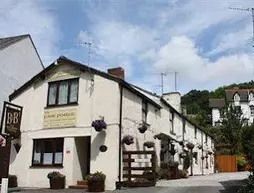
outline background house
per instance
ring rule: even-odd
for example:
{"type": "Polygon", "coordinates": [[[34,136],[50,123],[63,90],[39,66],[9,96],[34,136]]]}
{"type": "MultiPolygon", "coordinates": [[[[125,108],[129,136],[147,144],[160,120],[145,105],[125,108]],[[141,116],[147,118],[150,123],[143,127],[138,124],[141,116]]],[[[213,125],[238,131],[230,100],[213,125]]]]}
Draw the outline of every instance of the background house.
{"type": "Polygon", "coordinates": [[[254,89],[244,89],[234,88],[232,89],[226,89],[225,91],[226,95],[225,99],[210,99],[209,102],[209,106],[212,110],[212,125],[214,126],[219,125],[222,120],[220,113],[220,110],[227,105],[231,105],[236,106],[241,108],[243,114],[242,115],[248,124],[252,124],[253,123],[254,113],[254,89]]]}
{"type": "Polygon", "coordinates": [[[0,96],[0,114],[2,111],[2,104],[4,100],[8,100],[8,95],[17,89],[27,81],[35,74],[39,72],[44,68],[41,60],[38,54],[30,35],[20,35],[22,36],[8,37],[4,38],[0,38],[0,67],[1,65],[0,74],[0,85],[1,89],[0,96]]]}
{"type": "Polygon", "coordinates": [[[12,147],[10,173],[18,175],[19,186],[32,187],[48,187],[47,173],[54,170],[65,174],[67,186],[76,184],[77,180],[82,180],[87,174],[102,170],[106,175],[106,189],[115,189],[117,181],[124,180],[123,159],[122,151],[131,150],[148,150],[143,144],[148,141],[154,142],[158,165],[163,161],[180,161],[180,169],[183,165],[180,153],[188,149],[179,143],[185,144],[191,141],[195,146],[194,150],[197,154],[189,173],[196,174],[203,174],[214,173],[214,163],[207,162],[214,159],[214,154],[208,155],[208,152],[213,152],[213,139],[200,127],[189,120],[177,110],[181,102],[179,93],[166,93],[163,97],[155,95],[143,89],[130,84],[124,80],[124,70],[121,68],[109,69],[107,73],[89,67],[62,56],[37,75],[32,78],[10,96],[10,101],[23,107],[23,114],[21,128],[20,150],[17,154],[12,147]],[[107,123],[107,130],[97,133],[91,125],[92,121],[102,119],[107,123]],[[130,146],[121,143],[125,135],[133,135],[134,143],[130,146]],[[141,133],[137,128],[144,123],[149,126],[145,133],[141,133]],[[103,152],[99,149],[103,145],[107,146],[107,151],[103,152]],[[161,140],[154,138],[158,133],[162,136],[161,140]],[[203,147],[198,149],[199,144],[203,147]],[[174,148],[175,154],[171,153],[174,148]],[[207,156],[206,160],[201,158],[207,156]]]}

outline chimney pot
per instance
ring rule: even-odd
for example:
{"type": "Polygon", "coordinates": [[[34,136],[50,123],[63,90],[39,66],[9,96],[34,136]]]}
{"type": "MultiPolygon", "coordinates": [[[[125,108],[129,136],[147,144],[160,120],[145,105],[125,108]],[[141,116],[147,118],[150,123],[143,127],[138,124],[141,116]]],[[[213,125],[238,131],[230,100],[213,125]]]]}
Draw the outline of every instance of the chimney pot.
{"type": "Polygon", "coordinates": [[[124,80],[125,80],[125,72],[123,68],[119,67],[115,68],[108,69],[108,74],[115,76],[124,80]]]}

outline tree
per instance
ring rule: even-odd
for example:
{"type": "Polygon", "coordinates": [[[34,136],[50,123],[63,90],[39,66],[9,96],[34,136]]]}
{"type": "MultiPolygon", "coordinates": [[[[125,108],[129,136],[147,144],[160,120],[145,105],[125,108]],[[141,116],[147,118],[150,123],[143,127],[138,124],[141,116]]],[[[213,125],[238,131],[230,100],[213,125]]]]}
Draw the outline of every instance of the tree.
{"type": "Polygon", "coordinates": [[[227,105],[229,106],[224,107],[221,112],[222,122],[221,129],[222,133],[225,138],[226,142],[230,145],[231,149],[231,154],[236,154],[240,153],[242,149],[241,140],[242,130],[244,125],[244,121],[245,121],[242,115],[242,111],[240,107],[231,105],[227,105]]]}

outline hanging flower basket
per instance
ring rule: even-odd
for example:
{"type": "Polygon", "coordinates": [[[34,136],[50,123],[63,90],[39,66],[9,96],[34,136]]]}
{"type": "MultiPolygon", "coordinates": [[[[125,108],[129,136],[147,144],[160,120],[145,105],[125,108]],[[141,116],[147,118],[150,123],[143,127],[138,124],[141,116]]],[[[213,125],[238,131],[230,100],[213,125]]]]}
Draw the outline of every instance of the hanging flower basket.
{"type": "Polygon", "coordinates": [[[206,155],[205,157],[207,160],[208,156],[208,155],[206,155]]]}
{"type": "Polygon", "coordinates": [[[92,127],[94,127],[97,132],[103,131],[102,130],[107,128],[107,125],[104,120],[96,120],[92,122],[92,127]]]}
{"type": "Polygon", "coordinates": [[[169,151],[171,155],[175,155],[177,151],[174,149],[173,149],[169,151]]]}
{"type": "Polygon", "coordinates": [[[178,143],[182,146],[184,146],[184,142],[182,141],[181,141],[178,143]]]}
{"type": "Polygon", "coordinates": [[[203,156],[201,156],[201,159],[204,160],[206,158],[203,156]]]}
{"type": "Polygon", "coordinates": [[[156,139],[161,140],[162,138],[163,137],[159,134],[155,135],[154,134],[154,139],[156,139]]]}
{"type": "Polygon", "coordinates": [[[198,149],[202,149],[202,145],[198,145],[198,149]]]}
{"type": "Polygon", "coordinates": [[[144,123],[142,124],[138,127],[138,129],[140,132],[141,133],[145,133],[148,128],[148,126],[144,123]]]}
{"type": "Polygon", "coordinates": [[[186,144],[187,148],[192,150],[195,146],[193,143],[189,142],[186,144]]]}
{"type": "Polygon", "coordinates": [[[129,135],[125,135],[122,140],[122,144],[123,143],[127,145],[130,145],[134,143],[134,139],[133,136],[129,135]]]}
{"type": "Polygon", "coordinates": [[[150,148],[155,147],[155,143],[151,141],[148,141],[144,143],[144,146],[148,148],[150,148]]]}
{"type": "Polygon", "coordinates": [[[208,154],[211,155],[214,153],[210,151],[209,150],[208,154]]]}

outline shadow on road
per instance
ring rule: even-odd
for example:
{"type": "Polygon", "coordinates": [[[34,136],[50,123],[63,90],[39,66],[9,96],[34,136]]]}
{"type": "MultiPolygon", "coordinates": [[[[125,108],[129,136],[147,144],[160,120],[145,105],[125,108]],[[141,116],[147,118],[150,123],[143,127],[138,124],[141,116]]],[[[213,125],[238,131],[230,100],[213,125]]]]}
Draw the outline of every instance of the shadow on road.
{"type": "Polygon", "coordinates": [[[243,185],[246,180],[228,180],[230,181],[225,181],[219,182],[224,188],[224,190],[220,190],[220,193],[237,193],[238,189],[243,185]]]}

